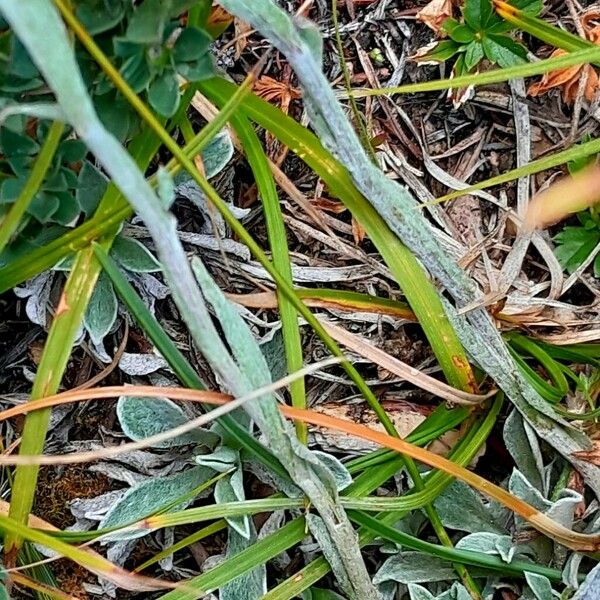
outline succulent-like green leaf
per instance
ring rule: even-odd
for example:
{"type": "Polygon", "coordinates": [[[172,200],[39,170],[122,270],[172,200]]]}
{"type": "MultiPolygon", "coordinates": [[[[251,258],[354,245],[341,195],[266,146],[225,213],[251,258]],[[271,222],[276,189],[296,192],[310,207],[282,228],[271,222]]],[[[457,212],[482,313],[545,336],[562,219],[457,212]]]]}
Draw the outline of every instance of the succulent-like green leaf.
{"type": "MultiPolygon", "coordinates": [[[[213,476],[214,472],[206,467],[197,466],[171,476],[149,479],[129,489],[110,510],[99,525],[100,529],[117,527],[129,524],[158,512],[169,506],[171,510],[181,510],[191,503],[191,497],[176,506],[170,506],[181,498],[189,495],[213,476]]],[[[110,539],[115,540],[133,539],[147,535],[150,531],[144,530],[111,534],[110,539]]]]}
{"type": "MultiPolygon", "coordinates": [[[[166,398],[156,397],[140,397],[121,396],[117,404],[117,415],[123,432],[135,442],[169,430],[189,422],[189,418],[180,407],[166,398]]],[[[220,440],[218,435],[204,429],[198,429],[156,445],[163,448],[191,444],[201,444],[211,448],[220,440]]]]}
{"type": "Polygon", "coordinates": [[[79,173],[75,197],[80,207],[87,217],[94,213],[100,201],[106,190],[108,183],[107,179],[90,161],[84,161],[79,173]]]}
{"type": "MultiPolygon", "coordinates": [[[[242,470],[239,466],[229,477],[224,477],[218,480],[215,486],[214,497],[217,504],[236,502],[245,500],[245,493],[243,483],[243,475],[242,470]]],[[[250,528],[250,524],[248,516],[242,516],[240,517],[227,517],[228,524],[244,538],[249,541],[251,535],[250,528]]]]}
{"type": "Polygon", "coordinates": [[[96,344],[100,344],[104,338],[111,330],[115,322],[117,315],[118,302],[110,279],[102,272],[99,277],[91,297],[84,319],[84,324],[92,340],[96,344]]]}
{"type": "Polygon", "coordinates": [[[147,273],[156,272],[161,270],[161,265],[157,260],[143,244],[137,240],[120,235],[116,237],[111,250],[111,255],[121,266],[130,271],[137,273],[147,273]]]}
{"type": "Polygon", "coordinates": [[[234,151],[232,140],[227,129],[223,129],[209,142],[201,154],[206,176],[209,179],[215,176],[222,171],[232,158],[234,151]]]}

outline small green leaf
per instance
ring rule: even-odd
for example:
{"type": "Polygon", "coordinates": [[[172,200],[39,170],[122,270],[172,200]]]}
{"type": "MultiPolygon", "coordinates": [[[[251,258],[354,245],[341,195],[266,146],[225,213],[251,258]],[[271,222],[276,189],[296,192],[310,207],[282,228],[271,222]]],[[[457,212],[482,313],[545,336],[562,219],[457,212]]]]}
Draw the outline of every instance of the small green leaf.
{"type": "Polygon", "coordinates": [[[84,319],[84,324],[93,342],[99,345],[105,336],[109,333],[115,322],[117,315],[118,302],[110,279],[102,272],[99,277],[91,297],[84,319]]]}
{"type": "Polygon", "coordinates": [[[178,107],[180,98],[179,87],[175,74],[167,70],[159,77],[153,81],[148,90],[148,100],[156,112],[163,116],[170,117],[175,113],[178,107]]]}
{"type": "Polygon", "coordinates": [[[546,577],[542,575],[528,572],[526,570],[525,577],[527,582],[531,590],[535,596],[536,600],[547,600],[554,597],[550,580],[546,577]]]}
{"type": "Polygon", "coordinates": [[[161,266],[158,261],[142,243],[134,239],[119,235],[114,242],[110,252],[111,256],[127,270],[138,273],[147,273],[156,272],[161,270],[161,266]]]}
{"type": "MultiPolygon", "coordinates": [[[[217,481],[215,486],[214,497],[217,504],[236,502],[245,500],[245,494],[243,484],[243,474],[241,468],[238,467],[234,473],[229,477],[223,477],[217,481]]],[[[244,538],[248,540],[251,534],[250,529],[250,525],[248,516],[240,516],[238,517],[226,517],[228,524],[244,538]]]]}
{"type": "Polygon", "coordinates": [[[70,192],[56,192],[54,195],[58,202],[58,208],[52,215],[52,221],[64,225],[71,225],[79,215],[81,211],[79,204],[76,200],[74,195],[70,192]]]}
{"type": "Polygon", "coordinates": [[[39,151],[39,144],[27,135],[18,133],[6,127],[0,127],[0,149],[4,155],[33,155],[39,151]]]}
{"type": "Polygon", "coordinates": [[[76,6],[76,13],[78,18],[82,23],[90,35],[96,35],[104,32],[114,27],[121,21],[125,14],[127,3],[119,1],[115,2],[107,2],[103,0],[88,0],[83,2],[78,2],[76,6]]]}
{"type": "Polygon", "coordinates": [[[84,159],[87,152],[87,147],[82,141],[75,139],[67,139],[60,143],[57,154],[61,156],[62,160],[66,163],[77,163],[84,159]]]}
{"type": "Polygon", "coordinates": [[[388,581],[395,581],[406,584],[413,583],[422,583],[440,581],[451,581],[457,577],[450,563],[434,556],[429,556],[425,559],[424,555],[419,552],[407,551],[409,552],[399,552],[386,560],[373,579],[374,583],[378,584],[388,581]]]}
{"type": "Polygon", "coordinates": [[[330,470],[336,483],[337,489],[339,491],[343,490],[353,482],[353,478],[345,465],[340,460],[328,453],[316,450],[312,453],[317,456],[320,461],[330,470]]]}
{"type": "Polygon", "coordinates": [[[487,58],[492,62],[497,64],[503,68],[514,66],[526,62],[527,51],[523,46],[511,38],[504,35],[490,34],[483,37],[482,41],[483,49],[487,58]]]}
{"type": "Polygon", "coordinates": [[[173,55],[176,62],[191,62],[197,60],[208,51],[212,40],[210,36],[204,31],[198,28],[192,27],[187,27],[179,36],[174,46],[173,55]]]}
{"type": "Polygon", "coordinates": [[[558,234],[553,238],[557,244],[555,254],[560,264],[567,272],[572,273],[583,263],[600,241],[600,231],[596,227],[590,228],[588,226],[580,227],[567,226],[558,234]]]}
{"type": "Polygon", "coordinates": [[[453,40],[443,40],[423,49],[423,53],[417,53],[413,58],[418,64],[438,63],[442,63],[448,60],[461,50],[461,45],[453,40]]]}
{"type": "Polygon", "coordinates": [[[50,222],[59,209],[60,205],[59,197],[53,194],[42,192],[38,192],[34,197],[28,208],[27,212],[36,218],[42,224],[50,222]]]}
{"type": "Polygon", "coordinates": [[[466,51],[464,55],[464,63],[466,71],[470,71],[480,62],[484,55],[483,47],[481,43],[477,41],[472,41],[467,47],[466,51]]]}
{"type": "Polygon", "coordinates": [[[94,213],[107,188],[108,180],[93,164],[85,160],[79,174],[76,189],[76,199],[79,205],[86,215],[89,216],[94,213]]]}
{"type": "Polygon", "coordinates": [[[147,63],[145,54],[143,47],[139,47],[140,51],[126,58],[122,65],[120,71],[123,76],[136,93],[139,93],[147,87],[151,80],[152,75],[147,63]]]}
{"type": "Polygon", "coordinates": [[[213,77],[215,73],[212,55],[208,53],[203,55],[195,61],[178,63],[176,66],[177,71],[181,76],[190,81],[199,81],[213,77]]]}
{"type": "Polygon", "coordinates": [[[126,33],[126,38],[131,42],[142,44],[149,44],[160,43],[162,40],[166,22],[168,15],[168,7],[170,3],[162,0],[145,0],[142,4],[138,6],[129,22],[126,33]]]}
{"type": "Polygon", "coordinates": [[[442,29],[447,32],[451,39],[461,44],[467,44],[475,40],[475,32],[467,25],[459,23],[456,19],[448,18],[443,24],[442,29]]]}
{"type": "Polygon", "coordinates": [[[536,16],[540,14],[543,8],[543,0],[510,0],[509,3],[524,12],[531,16],[536,16]]]}
{"type": "Polygon", "coordinates": [[[157,192],[163,206],[168,211],[175,200],[175,184],[172,176],[161,165],[156,172],[157,182],[157,192]]]}

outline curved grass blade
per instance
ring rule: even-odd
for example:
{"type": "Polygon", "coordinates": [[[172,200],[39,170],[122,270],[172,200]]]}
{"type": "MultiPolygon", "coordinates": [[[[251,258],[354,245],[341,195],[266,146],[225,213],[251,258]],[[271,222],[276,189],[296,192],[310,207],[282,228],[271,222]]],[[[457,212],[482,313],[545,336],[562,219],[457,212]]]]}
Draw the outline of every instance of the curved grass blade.
{"type": "Polygon", "coordinates": [[[22,218],[42,183],[47,173],[65,128],[64,124],[56,121],[51,124],[43,144],[30,172],[26,183],[6,215],[0,222],[0,253],[2,252],[16,231],[22,218]]]}

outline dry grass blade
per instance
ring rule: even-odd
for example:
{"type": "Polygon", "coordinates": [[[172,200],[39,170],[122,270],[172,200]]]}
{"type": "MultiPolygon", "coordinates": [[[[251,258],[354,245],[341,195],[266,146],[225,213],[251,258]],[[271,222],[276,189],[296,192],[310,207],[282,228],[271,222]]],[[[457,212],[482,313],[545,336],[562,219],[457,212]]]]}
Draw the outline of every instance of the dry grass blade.
{"type": "Polygon", "coordinates": [[[113,457],[154,446],[194,430],[238,408],[247,402],[258,399],[283,387],[295,380],[334,364],[339,364],[344,359],[337,357],[330,357],[285,377],[274,383],[263,387],[236,399],[222,393],[194,390],[183,388],[169,388],[150,386],[112,386],[67,392],[42,399],[32,403],[21,405],[0,413],[0,421],[36,410],[58,405],[95,399],[109,399],[124,395],[132,397],[162,396],[175,399],[222,405],[208,413],[177,427],[138,441],[93,451],[71,453],[59,455],[0,455],[0,465],[48,465],[85,463],[113,457]]]}
{"type": "Polygon", "coordinates": [[[552,185],[546,190],[534,198],[528,208],[524,222],[524,227],[529,230],[542,228],[559,221],[573,213],[586,209],[600,201],[600,167],[592,166],[579,173],[565,178],[552,185]]]}
{"type": "Polygon", "coordinates": [[[452,387],[419,371],[355,335],[331,323],[323,322],[323,325],[329,334],[338,342],[390,372],[437,396],[455,404],[471,405],[477,405],[494,395],[497,390],[492,390],[484,395],[469,393],[452,387]]]}

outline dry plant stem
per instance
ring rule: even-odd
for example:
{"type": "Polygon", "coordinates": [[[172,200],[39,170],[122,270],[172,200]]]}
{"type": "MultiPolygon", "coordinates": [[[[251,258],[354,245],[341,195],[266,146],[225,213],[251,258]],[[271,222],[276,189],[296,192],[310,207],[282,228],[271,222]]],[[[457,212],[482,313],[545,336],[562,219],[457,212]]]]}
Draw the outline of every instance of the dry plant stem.
{"type": "MultiPolygon", "coordinates": [[[[415,200],[406,188],[389,179],[370,162],[321,70],[319,49],[314,42],[317,34],[306,21],[296,22],[271,0],[218,0],[228,12],[248,22],[284,54],[297,75],[303,91],[303,98],[313,126],[323,143],[349,170],[357,187],[373,205],[390,227],[440,282],[452,296],[458,309],[464,306],[475,305],[482,300],[482,294],[473,280],[448,256],[437,242],[430,225],[417,208],[415,200]]],[[[566,429],[566,423],[559,418],[551,407],[525,380],[507,349],[490,315],[482,308],[475,309],[464,315],[458,315],[455,307],[446,302],[446,310],[462,343],[472,357],[495,381],[540,435],[578,468],[594,491],[600,495],[600,470],[596,465],[573,459],[572,453],[589,446],[589,438],[572,429],[566,429]]]]}
{"type": "MultiPolygon", "coordinates": [[[[558,542],[574,550],[588,552],[594,552],[600,550],[600,535],[591,535],[574,532],[557,523],[530,505],[491,482],[445,458],[403,440],[350,421],[309,410],[298,409],[284,405],[279,405],[279,409],[285,417],[317,426],[337,430],[378,444],[408,456],[432,467],[443,471],[470,485],[489,497],[496,500],[525,519],[536,529],[558,542]]],[[[43,399],[44,403],[54,405],[74,401],[79,401],[120,396],[126,394],[130,396],[141,397],[153,396],[157,394],[165,395],[175,400],[204,402],[212,404],[225,405],[232,403],[231,397],[217,392],[209,392],[180,388],[159,388],[152,386],[111,386],[104,388],[96,388],[75,392],[67,392],[43,399]]],[[[27,404],[20,407],[25,413],[36,409],[35,405],[27,404]]],[[[28,459],[37,460],[44,457],[32,456],[28,459]]],[[[168,433],[172,436],[176,434],[174,430],[168,433]]]]}
{"type": "Polygon", "coordinates": [[[339,343],[398,376],[412,383],[416,386],[450,402],[457,404],[472,406],[480,404],[495,394],[497,390],[492,390],[484,395],[474,394],[453,388],[442,382],[426,375],[418,370],[397,359],[355,335],[331,323],[321,320],[326,331],[339,343]]]}
{"type": "MultiPolygon", "coordinates": [[[[67,119],[147,225],[156,246],[158,256],[174,299],[194,341],[209,361],[216,374],[234,395],[241,396],[252,391],[251,384],[233,359],[214,325],[203,296],[198,287],[177,233],[175,219],[165,208],[130,156],[99,120],[81,77],[66,31],[54,6],[46,0],[29,0],[25,3],[1,0],[0,9],[53,91],[67,119]]],[[[270,396],[264,401],[247,406],[247,411],[263,432],[271,449],[288,471],[293,481],[304,491],[319,514],[313,521],[338,580],[350,598],[376,599],[380,596],[371,581],[360,552],[356,533],[338,500],[334,485],[326,485],[318,473],[321,464],[300,446],[279,413],[274,397],[270,396]]],[[[54,1],[66,17],[72,16],[67,6],[59,0],[54,1]]],[[[155,120],[147,108],[143,107],[145,119],[151,122],[155,120]]],[[[79,24],[70,18],[70,25],[75,27],[79,24]]]]}

